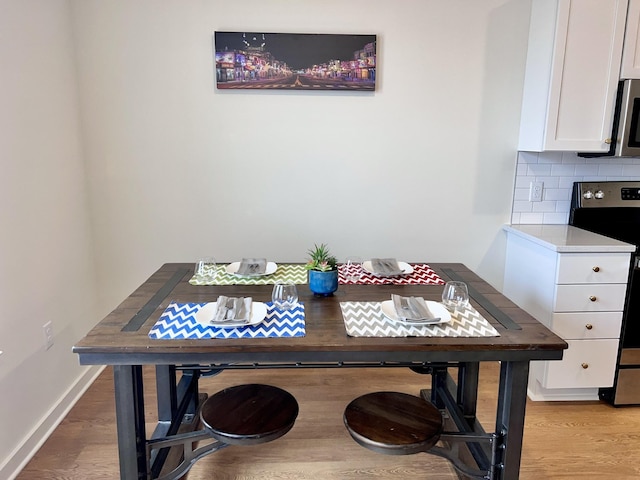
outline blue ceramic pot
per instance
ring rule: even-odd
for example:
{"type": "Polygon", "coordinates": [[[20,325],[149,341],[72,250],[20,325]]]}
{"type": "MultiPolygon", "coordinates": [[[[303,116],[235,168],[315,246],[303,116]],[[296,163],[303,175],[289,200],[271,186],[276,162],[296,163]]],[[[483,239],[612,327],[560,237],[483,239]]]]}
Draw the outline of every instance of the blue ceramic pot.
{"type": "Polygon", "coordinates": [[[323,296],[331,296],[338,288],[338,270],[327,271],[325,272],[313,270],[308,270],[308,281],[310,290],[312,291],[314,295],[323,296]]]}

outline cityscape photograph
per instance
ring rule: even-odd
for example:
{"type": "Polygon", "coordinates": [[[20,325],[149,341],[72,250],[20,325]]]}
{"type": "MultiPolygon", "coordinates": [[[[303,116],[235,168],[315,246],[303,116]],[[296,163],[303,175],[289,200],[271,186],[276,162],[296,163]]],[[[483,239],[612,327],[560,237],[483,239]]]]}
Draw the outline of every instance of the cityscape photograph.
{"type": "Polygon", "coordinates": [[[376,82],[376,35],[267,33],[243,32],[214,32],[214,42],[216,73],[216,84],[218,89],[272,89],[358,91],[374,91],[376,82]]]}

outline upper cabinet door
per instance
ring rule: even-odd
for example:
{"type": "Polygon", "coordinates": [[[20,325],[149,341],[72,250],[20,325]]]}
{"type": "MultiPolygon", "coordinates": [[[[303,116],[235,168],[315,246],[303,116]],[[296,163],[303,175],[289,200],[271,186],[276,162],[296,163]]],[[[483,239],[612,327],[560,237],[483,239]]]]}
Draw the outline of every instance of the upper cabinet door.
{"type": "Polygon", "coordinates": [[[640,0],[629,0],[626,28],[623,51],[621,71],[621,79],[640,79],[640,0]]]}
{"type": "Polygon", "coordinates": [[[519,149],[533,151],[567,151],[606,152],[609,148],[616,91],[619,77],[628,0],[534,0],[532,4],[530,31],[522,110],[519,149]]]}

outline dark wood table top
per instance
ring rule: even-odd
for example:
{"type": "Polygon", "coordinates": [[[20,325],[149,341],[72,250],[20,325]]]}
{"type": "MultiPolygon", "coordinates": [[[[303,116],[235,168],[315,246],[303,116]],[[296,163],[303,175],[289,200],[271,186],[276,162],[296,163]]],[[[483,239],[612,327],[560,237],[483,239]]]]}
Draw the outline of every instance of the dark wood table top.
{"type": "Polygon", "coordinates": [[[333,297],[315,298],[306,285],[299,285],[299,300],[305,304],[306,336],[289,338],[157,340],[149,338],[148,333],[171,301],[199,303],[215,301],[220,294],[232,296],[250,296],[256,301],[271,301],[272,285],[195,286],[188,283],[193,271],[192,263],[171,263],[164,265],[74,346],[73,351],[79,355],[81,364],[125,365],[148,364],[209,364],[239,362],[267,363],[342,362],[419,362],[503,360],[508,361],[560,359],[567,344],[534,318],[518,307],[465,266],[457,263],[429,264],[443,280],[460,279],[468,284],[471,295],[471,304],[499,331],[500,337],[452,337],[370,338],[347,336],[339,303],[343,301],[380,301],[389,299],[392,294],[421,296],[428,300],[440,301],[443,286],[439,285],[341,285],[333,297]]]}

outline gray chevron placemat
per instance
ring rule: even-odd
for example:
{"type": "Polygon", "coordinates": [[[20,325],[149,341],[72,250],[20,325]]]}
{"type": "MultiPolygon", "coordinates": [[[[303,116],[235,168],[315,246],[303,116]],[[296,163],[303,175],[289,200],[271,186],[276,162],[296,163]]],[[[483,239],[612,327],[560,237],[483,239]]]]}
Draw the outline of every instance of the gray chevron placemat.
{"type": "Polygon", "coordinates": [[[355,302],[351,301],[340,303],[347,335],[355,337],[407,337],[411,336],[422,337],[491,337],[500,336],[496,329],[469,304],[463,311],[456,311],[452,316],[451,322],[443,324],[427,325],[408,325],[388,318],[382,313],[381,302],[355,302]]]}
{"type": "Polygon", "coordinates": [[[218,265],[216,268],[216,273],[215,277],[198,278],[195,274],[188,282],[193,285],[261,285],[274,284],[279,281],[287,283],[306,284],[308,275],[304,264],[278,264],[277,269],[273,274],[260,276],[248,276],[244,277],[226,273],[226,265],[218,265]]]}

